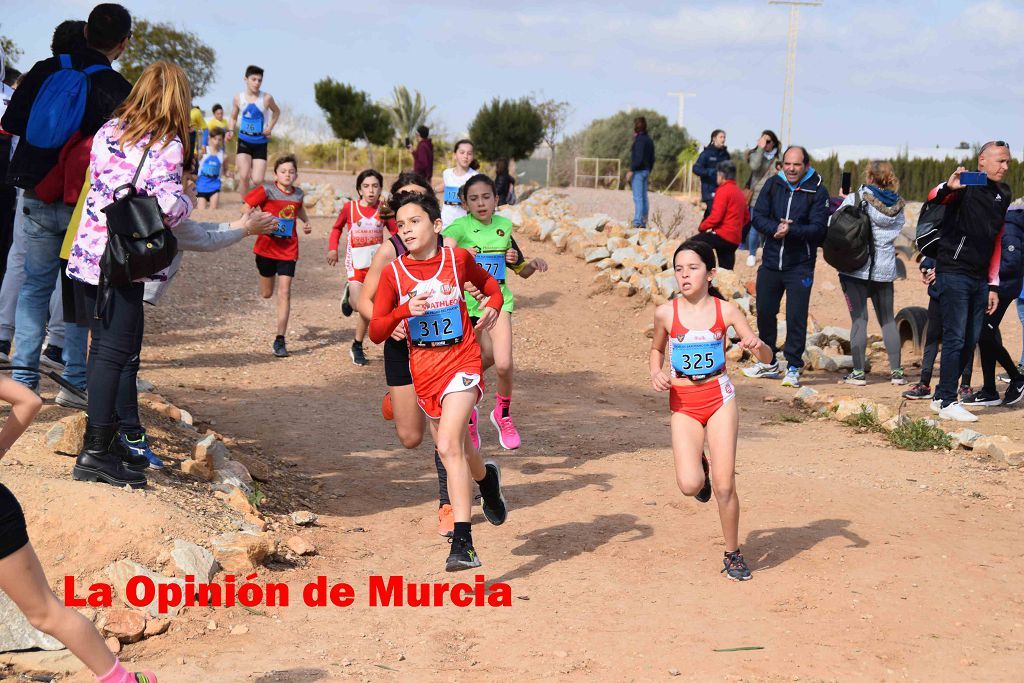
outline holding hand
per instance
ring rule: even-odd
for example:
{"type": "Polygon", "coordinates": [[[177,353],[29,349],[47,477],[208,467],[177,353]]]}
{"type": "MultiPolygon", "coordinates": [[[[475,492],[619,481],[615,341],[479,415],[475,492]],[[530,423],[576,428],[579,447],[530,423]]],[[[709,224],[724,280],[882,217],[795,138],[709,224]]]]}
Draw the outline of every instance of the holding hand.
{"type": "Polygon", "coordinates": [[[484,307],[481,311],[481,315],[479,321],[474,329],[479,331],[484,330],[489,330],[493,328],[498,318],[498,311],[489,307],[484,307]]]}
{"type": "Polygon", "coordinates": [[[311,234],[312,230],[312,227],[310,223],[305,221],[300,221],[302,224],[303,233],[307,235],[311,234]]]}
{"type": "Polygon", "coordinates": [[[947,181],[947,188],[951,190],[960,190],[963,186],[960,180],[961,173],[968,171],[964,166],[959,166],[953,173],[947,181]]]}
{"type": "Polygon", "coordinates": [[[391,339],[398,341],[404,341],[406,338],[406,326],[399,324],[391,334],[391,339]]]}
{"type": "Polygon", "coordinates": [[[336,265],[339,261],[338,250],[334,249],[327,252],[326,262],[332,267],[336,265]]]}
{"type": "Polygon", "coordinates": [[[546,261],[541,258],[537,257],[528,262],[527,266],[538,272],[547,272],[548,268],[546,261]]]}
{"type": "Polygon", "coordinates": [[[426,294],[416,294],[411,298],[409,299],[408,304],[410,316],[418,316],[423,315],[426,311],[426,306],[428,298],[426,294]]]}
{"type": "Polygon", "coordinates": [[[271,233],[277,228],[277,220],[274,215],[266,212],[254,210],[247,213],[232,225],[243,229],[246,236],[263,234],[264,236],[271,233]]]}
{"type": "Polygon", "coordinates": [[[513,248],[509,248],[505,254],[505,260],[507,264],[511,265],[515,265],[519,261],[520,255],[518,251],[513,248]]]}
{"type": "Polygon", "coordinates": [[[740,347],[754,352],[763,343],[757,335],[753,335],[741,339],[738,343],[740,347]]]}
{"type": "Polygon", "coordinates": [[[788,234],[792,221],[789,219],[781,219],[778,225],[777,230],[773,237],[776,239],[782,239],[788,234]]]}
{"type": "Polygon", "coordinates": [[[935,268],[924,270],[922,272],[922,282],[927,285],[930,285],[935,282],[936,278],[935,268]]]}
{"type": "Polygon", "coordinates": [[[667,374],[660,368],[659,369],[651,371],[650,375],[653,388],[657,391],[668,391],[671,387],[671,381],[667,374]]]}

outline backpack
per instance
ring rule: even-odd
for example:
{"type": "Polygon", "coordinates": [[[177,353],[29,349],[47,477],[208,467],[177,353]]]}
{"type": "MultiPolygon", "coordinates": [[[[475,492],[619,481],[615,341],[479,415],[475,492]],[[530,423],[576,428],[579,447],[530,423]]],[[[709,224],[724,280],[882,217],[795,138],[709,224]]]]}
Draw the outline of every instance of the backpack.
{"type": "Polygon", "coordinates": [[[874,245],[872,226],[870,218],[859,191],[855,195],[855,203],[842,206],[831,216],[822,249],[825,261],[841,273],[850,273],[858,270],[873,259],[874,245]]]}
{"type": "Polygon", "coordinates": [[[109,65],[97,64],[78,69],[73,66],[70,55],[62,53],[59,57],[61,68],[48,76],[40,88],[32,104],[28,119],[25,138],[30,145],[45,149],[59,149],[81,125],[84,116],[90,85],[90,75],[100,71],[112,69],[109,65]]]}
{"type": "Polygon", "coordinates": [[[946,216],[946,205],[941,203],[928,201],[923,204],[921,210],[915,234],[915,247],[923,256],[933,258],[937,256],[942,229],[946,216]]]}

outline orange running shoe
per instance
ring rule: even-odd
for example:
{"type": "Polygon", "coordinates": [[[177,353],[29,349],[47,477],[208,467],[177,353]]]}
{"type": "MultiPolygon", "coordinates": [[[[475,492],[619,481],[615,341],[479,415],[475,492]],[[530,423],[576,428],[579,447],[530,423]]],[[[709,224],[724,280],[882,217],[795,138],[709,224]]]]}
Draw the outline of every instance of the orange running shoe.
{"type": "Polygon", "coordinates": [[[381,411],[385,420],[390,421],[394,419],[392,400],[390,392],[387,392],[382,400],[381,411]]]}
{"type": "Polygon", "coordinates": [[[438,510],[438,534],[447,537],[452,537],[454,530],[454,518],[453,509],[450,504],[443,504],[438,510]]]}

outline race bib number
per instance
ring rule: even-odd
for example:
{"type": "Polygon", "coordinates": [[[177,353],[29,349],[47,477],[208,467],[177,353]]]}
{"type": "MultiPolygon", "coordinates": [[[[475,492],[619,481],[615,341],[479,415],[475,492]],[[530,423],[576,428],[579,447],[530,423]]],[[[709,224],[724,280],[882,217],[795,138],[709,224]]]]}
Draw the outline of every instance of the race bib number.
{"type": "Polygon", "coordinates": [[[723,368],[726,362],[722,340],[694,341],[681,342],[674,339],[671,342],[671,366],[678,377],[700,378],[717,372],[723,368]]]}
{"type": "Polygon", "coordinates": [[[459,192],[459,188],[454,186],[445,186],[444,191],[444,203],[449,204],[460,204],[459,192]]]}
{"type": "Polygon", "coordinates": [[[408,319],[409,338],[412,345],[423,347],[440,347],[452,345],[462,342],[463,332],[461,309],[459,305],[452,305],[441,308],[433,309],[419,316],[413,316],[408,319]]]}
{"type": "Polygon", "coordinates": [[[506,278],[506,264],[504,251],[501,253],[480,253],[475,255],[475,259],[477,264],[487,271],[489,275],[500,283],[504,283],[506,278]]]}
{"type": "Polygon", "coordinates": [[[279,218],[277,220],[277,226],[274,231],[270,233],[270,236],[278,238],[290,238],[294,235],[295,223],[295,219],[279,218]]]}

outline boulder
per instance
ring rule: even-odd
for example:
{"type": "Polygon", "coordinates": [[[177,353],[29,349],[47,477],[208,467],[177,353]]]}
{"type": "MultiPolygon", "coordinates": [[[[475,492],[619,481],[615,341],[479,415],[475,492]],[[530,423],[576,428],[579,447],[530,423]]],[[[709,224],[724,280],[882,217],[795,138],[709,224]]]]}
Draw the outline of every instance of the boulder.
{"type": "Polygon", "coordinates": [[[713,283],[726,299],[730,299],[742,297],[746,292],[740,278],[734,271],[725,269],[717,269],[713,283]]]}
{"type": "Polygon", "coordinates": [[[83,412],[79,412],[73,415],[63,418],[54,424],[46,434],[47,445],[55,452],[71,455],[78,455],[82,448],[87,421],[87,415],[83,412]]]}
{"type": "Polygon", "coordinates": [[[952,432],[948,435],[961,447],[968,450],[973,448],[978,439],[982,438],[984,435],[979,432],[968,428],[965,428],[957,432],[952,432]]]}
{"type": "Polygon", "coordinates": [[[844,398],[835,403],[836,411],[835,409],[834,418],[839,421],[844,421],[857,415],[864,411],[868,412],[874,415],[878,422],[883,423],[888,420],[893,416],[892,410],[884,405],[875,403],[869,400],[844,398]]]}
{"type": "Polygon", "coordinates": [[[676,291],[676,281],[674,275],[671,273],[664,273],[655,277],[657,281],[660,293],[667,299],[671,298],[676,291]]]}
{"type": "Polygon", "coordinates": [[[113,637],[123,644],[139,642],[143,637],[146,625],[146,617],[143,613],[133,609],[115,608],[104,611],[100,616],[96,624],[97,628],[104,637],[113,637]]]}
{"type": "Polygon", "coordinates": [[[1018,466],[1024,463],[1024,446],[1003,435],[996,435],[992,436],[981,436],[973,442],[973,456],[987,456],[994,459],[1003,461],[1012,466],[1018,466]]]}
{"type": "Polygon", "coordinates": [[[643,262],[654,267],[658,270],[664,270],[668,264],[668,259],[660,253],[654,252],[643,262]]]}
{"type": "Polygon", "coordinates": [[[538,237],[540,241],[544,241],[550,238],[554,232],[559,228],[557,224],[554,220],[546,219],[538,222],[538,237]]]}
{"type": "MultiPolygon", "coordinates": [[[[153,571],[134,561],[124,559],[113,563],[107,567],[106,572],[121,601],[128,607],[135,607],[126,600],[126,588],[128,583],[133,577],[145,575],[156,585],[159,592],[159,585],[168,584],[178,584],[184,592],[185,584],[182,579],[166,577],[153,571]]],[[[159,606],[155,599],[145,610],[151,617],[170,616],[176,616],[180,610],[181,606],[170,606],[165,614],[161,614],[158,610],[159,606]]]]}
{"type": "Polygon", "coordinates": [[[174,542],[174,548],[171,553],[171,557],[182,576],[192,575],[200,582],[211,582],[218,569],[218,565],[212,553],[208,550],[191,542],[176,538],[174,542]]]}
{"type": "Polygon", "coordinates": [[[613,261],[620,264],[624,264],[628,261],[635,262],[641,259],[639,252],[634,247],[624,247],[618,249],[612,250],[610,257],[613,261]]]}
{"type": "Polygon", "coordinates": [[[247,495],[239,488],[235,488],[226,494],[219,491],[216,495],[220,498],[230,507],[243,515],[248,515],[259,516],[258,510],[250,501],[247,495]]]}
{"type": "Polygon", "coordinates": [[[552,243],[559,252],[564,251],[571,233],[567,230],[560,228],[551,233],[550,239],[552,243]]]}
{"type": "Polygon", "coordinates": [[[229,457],[229,452],[226,446],[212,434],[208,434],[198,441],[194,449],[192,459],[198,462],[206,462],[215,468],[219,467],[221,463],[229,457]]]}
{"type": "Polygon", "coordinates": [[[252,478],[259,481],[266,482],[270,480],[272,476],[272,470],[270,465],[258,457],[244,452],[236,452],[231,453],[231,457],[246,468],[252,478]]]}
{"type": "Polygon", "coordinates": [[[630,247],[630,244],[628,240],[622,237],[613,236],[608,238],[606,245],[609,251],[613,251],[630,247]]]}
{"type": "Polygon", "coordinates": [[[214,557],[226,572],[237,574],[247,573],[260,564],[271,551],[271,543],[269,537],[265,534],[253,534],[241,532],[229,532],[210,538],[214,557]]]}
{"type": "Polygon", "coordinates": [[[234,489],[239,489],[247,496],[253,493],[253,480],[247,469],[239,462],[232,460],[226,460],[222,466],[215,469],[212,482],[216,490],[229,493],[234,489]]]}
{"type": "Polygon", "coordinates": [[[583,230],[593,232],[598,232],[602,231],[608,222],[613,220],[612,217],[605,214],[598,214],[596,215],[578,220],[576,224],[583,230]]]}
{"type": "Polygon", "coordinates": [[[605,258],[593,264],[599,269],[604,270],[611,268],[616,265],[614,261],[610,258],[605,258]]]}
{"type": "Polygon", "coordinates": [[[611,253],[606,247],[595,247],[584,252],[584,260],[588,263],[592,263],[609,258],[611,253]]]}
{"type": "Polygon", "coordinates": [[[296,535],[289,538],[286,542],[287,547],[294,553],[301,556],[316,554],[316,549],[314,545],[301,536],[296,535]]]}
{"type": "Polygon", "coordinates": [[[830,340],[834,340],[848,346],[850,342],[850,328],[845,328],[837,326],[826,326],[820,331],[824,336],[830,340]]]}
{"type": "Polygon", "coordinates": [[[0,652],[32,649],[36,648],[49,651],[62,650],[65,646],[58,640],[37,630],[30,624],[21,611],[6,594],[0,591],[0,652]]]}
{"type": "Polygon", "coordinates": [[[299,526],[312,526],[316,524],[318,519],[317,515],[309,511],[302,510],[300,511],[295,511],[291,513],[290,517],[293,523],[299,526]]]}
{"type": "Polygon", "coordinates": [[[212,463],[196,461],[189,459],[181,462],[181,471],[185,474],[200,480],[208,482],[213,480],[214,474],[212,463]]]}

